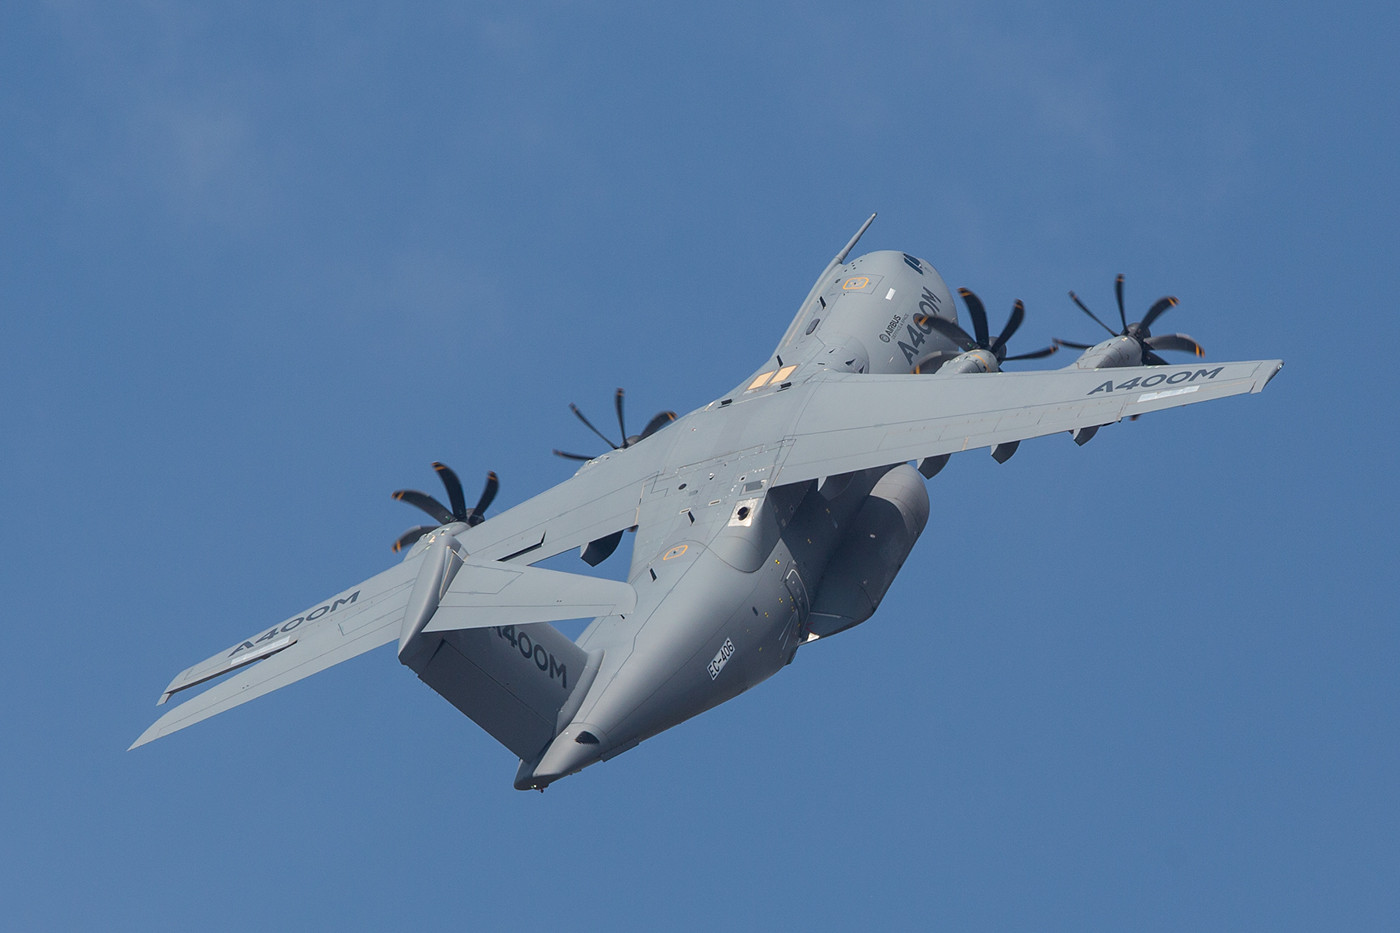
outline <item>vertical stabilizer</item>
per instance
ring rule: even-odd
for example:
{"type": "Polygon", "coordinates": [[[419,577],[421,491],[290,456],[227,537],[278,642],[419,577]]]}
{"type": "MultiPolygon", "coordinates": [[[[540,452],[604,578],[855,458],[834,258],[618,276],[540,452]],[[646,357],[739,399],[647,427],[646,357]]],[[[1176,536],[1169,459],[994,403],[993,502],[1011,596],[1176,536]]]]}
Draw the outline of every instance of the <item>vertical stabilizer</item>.
{"type": "Polygon", "coordinates": [[[446,631],[434,650],[422,654],[409,665],[420,679],[519,757],[528,761],[539,755],[572,716],[598,669],[598,659],[583,650],[548,622],[446,631]]]}

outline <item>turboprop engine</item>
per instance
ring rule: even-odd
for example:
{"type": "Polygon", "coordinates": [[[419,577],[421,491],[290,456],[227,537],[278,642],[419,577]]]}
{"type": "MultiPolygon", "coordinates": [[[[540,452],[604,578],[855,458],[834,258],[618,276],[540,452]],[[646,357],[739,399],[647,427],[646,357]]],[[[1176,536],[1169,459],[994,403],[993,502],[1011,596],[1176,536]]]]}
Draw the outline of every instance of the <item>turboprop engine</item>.
{"type": "Polygon", "coordinates": [[[873,614],[927,523],[929,512],[929,502],[924,482],[919,473],[906,463],[892,469],[879,479],[847,527],[844,537],[829,561],[811,608],[808,641],[828,636],[862,623],[873,614]]]}
{"type": "Polygon", "coordinates": [[[1007,323],[995,340],[990,340],[985,308],[977,295],[965,288],[959,288],[959,294],[966,304],[974,329],[974,335],[967,334],[956,322],[930,315],[918,315],[915,323],[935,330],[953,342],[963,352],[945,362],[931,356],[920,361],[912,370],[917,373],[936,371],[943,374],[999,372],[1001,363],[1005,361],[1043,358],[1057,352],[1058,346],[1052,346],[1028,353],[1007,356],[1007,343],[1019,328],[1025,317],[1024,303],[1017,299],[1007,323]]]}
{"type": "MultiPolygon", "coordinates": [[[[945,362],[942,357],[932,355],[922,360],[912,368],[914,373],[935,372],[945,375],[1000,372],[1003,361],[1044,358],[1056,352],[1059,346],[1050,346],[1032,352],[1008,356],[1007,343],[1024,321],[1025,309],[1023,302],[1016,300],[1007,323],[995,340],[990,340],[985,309],[977,295],[964,287],[958,292],[966,304],[974,329],[974,335],[970,335],[955,322],[929,315],[917,315],[916,321],[920,326],[935,330],[951,341],[963,352],[945,362]]],[[[922,460],[918,469],[926,478],[931,478],[947,463],[948,455],[922,460]]],[[[992,447],[991,456],[1000,463],[1005,463],[1016,451],[1020,442],[1010,442],[992,447]]]]}
{"type": "MultiPolygon", "coordinates": [[[[1147,365],[1165,365],[1166,361],[1154,351],[1160,350],[1177,350],[1191,353],[1200,358],[1205,354],[1200,344],[1186,334],[1178,333],[1154,336],[1149,328],[1162,314],[1179,303],[1175,296],[1165,296],[1154,303],[1140,322],[1127,323],[1124,299],[1124,277],[1121,273],[1115,279],[1115,294],[1122,330],[1116,333],[1093,313],[1073,290],[1068,294],[1078,308],[1112,335],[1107,340],[1091,345],[1055,338],[1055,344],[1085,351],[1070,367],[1078,369],[1105,369],[1147,365]]],[[[1072,431],[1074,441],[1082,446],[1095,436],[1100,426],[1086,426],[1072,431]]]]}
{"type": "Polygon", "coordinates": [[[1154,351],[1172,350],[1190,352],[1200,358],[1204,353],[1202,347],[1191,337],[1180,333],[1152,335],[1150,327],[1165,312],[1179,303],[1174,296],[1165,296],[1154,303],[1140,322],[1127,323],[1123,294],[1124,276],[1120,274],[1115,279],[1115,294],[1122,330],[1116,332],[1096,316],[1072,290],[1068,294],[1079,309],[1111,334],[1110,338],[1095,345],[1074,342],[1056,338],[1056,344],[1086,351],[1071,365],[1081,369],[1116,368],[1143,365],[1166,365],[1166,361],[1154,351]]]}

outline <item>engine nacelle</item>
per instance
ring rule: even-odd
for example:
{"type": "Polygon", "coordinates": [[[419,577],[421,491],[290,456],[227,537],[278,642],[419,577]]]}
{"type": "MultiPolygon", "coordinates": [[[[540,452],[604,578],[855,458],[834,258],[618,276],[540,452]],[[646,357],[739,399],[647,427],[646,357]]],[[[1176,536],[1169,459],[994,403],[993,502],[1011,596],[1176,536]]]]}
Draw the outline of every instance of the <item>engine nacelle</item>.
{"type": "Polygon", "coordinates": [[[1126,336],[1115,336],[1088,349],[1071,365],[1079,369],[1092,369],[1113,368],[1143,365],[1142,347],[1137,340],[1126,336]]]}
{"type": "Polygon", "coordinates": [[[845,536],[828,564],[812,605],[809,621],[810,638],[826,637],[861,623],[873,614],[924,528],[929,515],[929,502],[923,479],[913,467],[903,463],[888,472],[877,482],[847,528],[845,536]]]}
{"type": "MultiPolygon", "coordinates": [[[[1071,367],[1081,369],[1093,369],[1114,368],[1143,365],[1143,348],[1137,340],[1127,336],[1120,335],[1108,339],[1084,351],[1071,367]]],[[[1076,429],[1071,433],[1075,443],[1082,446],[1094,437],[1101,426],[1089,426],[1076,429]]]]}
{"type": "MultiPolygon", "coordinates": [[[[1000,372],[1000,366],[995,356],[989,351],[982,349],[975,349],[965,352],[949,360],[938,367],[937,372],[942,375],[1000,372]]],[[[916,370],[920,372],[933,371],[927,369],[921,364],[916,370]]]]}

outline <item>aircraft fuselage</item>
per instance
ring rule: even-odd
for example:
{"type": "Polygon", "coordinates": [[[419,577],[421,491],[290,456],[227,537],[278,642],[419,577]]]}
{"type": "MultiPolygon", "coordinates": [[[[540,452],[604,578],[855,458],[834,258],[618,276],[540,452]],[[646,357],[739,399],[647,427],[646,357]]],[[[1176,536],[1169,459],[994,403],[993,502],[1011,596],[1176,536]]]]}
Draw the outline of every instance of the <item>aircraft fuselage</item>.
{"type": "Polygon", "coordinates": [[[643,443],[670,446],[661,475],[643,495],[628,580],[639,594],[634,612],[595,619],[578,641],[581,648],[602,654],[601,666],[576,714],[537,761],[523,761],[515,786],[538,789],[595,761],[607,759],[754,686],[791,661],[799,645],[861,622],[872,612],[924,526],[928,509],[922,478],[906,464],[770,488],[767,478],[781,448],[784,424],[763,422],[763,402],[814,368],[867,373],[905,373],[932,353],[951,357],[960,352],[941,335],[915,323],[918,314],[955,318],[951,295],[932,265],[903,253],[879,251],[838,267],[828,276],[810,313],[796,321],[768,361],[729,393],[680,419],[643,443]]]}

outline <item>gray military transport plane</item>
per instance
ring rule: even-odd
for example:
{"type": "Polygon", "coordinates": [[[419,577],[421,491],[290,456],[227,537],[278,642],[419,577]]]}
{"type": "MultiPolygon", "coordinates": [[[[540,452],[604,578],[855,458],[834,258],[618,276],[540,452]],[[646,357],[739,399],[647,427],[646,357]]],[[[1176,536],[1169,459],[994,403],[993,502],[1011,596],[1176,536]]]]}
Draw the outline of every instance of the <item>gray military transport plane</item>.
{"type": "Polygon", "coordinates": [[[999,368],[1023,312],[1019,301],[1002,333],[992,342],[980,301],[963,290],[975,334],[960,328],[952,295],[932,265],[907,253],[881,250],[846,262],[873,215],[822,273],[772,354],[749,377],[710,403],[680,418],[664,413],[606,453],[585,461],[572,478],[490,519],[483,514],[497,488],[493,474],[477,506],[468,510],[455,474],[438,464],[452,507],[412,490],[394,494],[435,518],[402,536],[403,562],[237,643],[176,676],[159,700],[220,680],[164,715],[134,742],[135,748],[391,641],[401,662],[521,759],[514,787],[541,789],[748,690],[790,663],[799,649],[861,623],[874,612],[922,531],[930,513],[924,484],[956,453],[986,447],[1002,462],[1029,438],[1069,431],[1081,445],[1100,427],[1139,414],[1261,390],[1281,368],[1281,360],[1172,365],[1154,350],[1201,350],[1185,335],[1151,336],[1149,325],[1176,300],[1162,299],[1141,322],[1128,325],[1118,293],[1123,328],[1061,370],[1006,373],[999,368]],[[530,565],[573,548],[591,566],[610,556],[626,530],[636,531],[626,583],[530,565]],[[593,618],[576,643],[559,632],[552,622],[593,618]]]}

